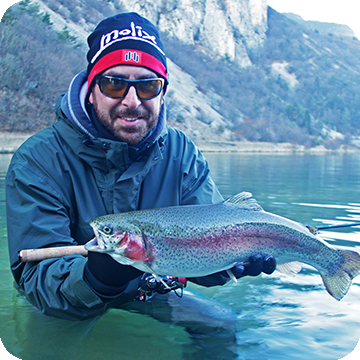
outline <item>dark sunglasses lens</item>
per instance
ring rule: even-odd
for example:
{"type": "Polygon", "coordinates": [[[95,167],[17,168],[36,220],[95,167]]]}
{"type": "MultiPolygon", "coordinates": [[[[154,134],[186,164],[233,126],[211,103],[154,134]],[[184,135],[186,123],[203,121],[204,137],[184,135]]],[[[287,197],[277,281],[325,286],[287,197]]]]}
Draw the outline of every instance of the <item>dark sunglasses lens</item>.
{"type": "Polygon", "coordinates": [[[123,97],[126,91],[127,87],[128,86],[126,81],[120,79],[112,78],[102,77],[99,82],[99,85],[101,92],[110,97],[119,98],[123,97]]]}
{"type": "Polygon", "coordinates": [[[137,92],[139,97],[143,99],[150,99],[155,97],[158,96],[161,91],[163,86],[163,82],[160,80],[145,80],[147,81],[142,81],[137,84],[137,92]]]}

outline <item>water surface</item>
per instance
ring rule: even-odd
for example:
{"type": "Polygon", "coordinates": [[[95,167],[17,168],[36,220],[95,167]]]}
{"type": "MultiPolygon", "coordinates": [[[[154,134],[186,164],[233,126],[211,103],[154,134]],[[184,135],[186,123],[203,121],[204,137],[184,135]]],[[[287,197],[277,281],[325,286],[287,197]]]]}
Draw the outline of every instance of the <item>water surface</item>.
{"type": "MultiPolygon", "coordinates": [[[[171,359],[175,360],[206,359],[287,359],[337,360],[351,353],[360,338],[360,277],[356,279],[349,292],[340,303],[335,300],[325,291],[318,272],[307,266],[295,277],[288,277],[277,272],[269,276],[241,279],[238,284],[230,283],[223,287],[205,288],[191,285],[182,299],[169,298],[164,309],[171,308],[171,314],[148,306],[148,314],[156,310],[156,318],[139,312],[113,309],[99,318],[82,322],[73,322],[44,316],[30,305],[13,287],[8,258],[5,213],[4,178],[11,155],[0,155],[0,289],[0,336],[7,349],[14,355],[24,360],[59,359],[120,359],[125,360],[144,359],[171,359]]],[[[318,226],[360,222],[360,161],[358,155],[317,155],[205,154],[210,164],[213,176],[224,197],[246,190],[251,192],[264,209],[308,225],[318,226]]],[[[360,227],[322,231],[321,235],[332,244],[342,248],[360,251],[360,227]]]]}

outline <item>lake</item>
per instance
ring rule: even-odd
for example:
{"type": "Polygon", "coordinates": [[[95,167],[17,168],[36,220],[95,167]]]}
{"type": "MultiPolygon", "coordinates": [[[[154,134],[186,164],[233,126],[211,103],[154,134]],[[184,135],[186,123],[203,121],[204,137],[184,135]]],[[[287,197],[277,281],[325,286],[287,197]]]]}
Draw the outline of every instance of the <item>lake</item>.
{"type": "MultiPolygon", "coordinates": [[[[169,298],[164,309],[171,305],[171,315],[159,308],[156,316],[145,315],[133,309],[129,311],[113,309],[101,317],[83,322],[73,322],[44,316],[19,295],[13,287],[8,258],[5,211],[4,179],[11,155],[0,155],[0,219],[1,223],[0,244],[0,289],[0,338],[10,353],[23,360],[98,359],[144,360],[235,359],[257,360],[262,359],[298,359],[337,360],[352,352],[360,338],[360,277],[356,278],[348,294],[339,302],[333,299],[325,290],[318,272],[307,265],[296,277],[289,277],[278,272],[253,278],[247,277],[221,287],[207,288],[189,284],[182,299],[169,298]]],[[[224,197],[243,191],[250,191],[264,209],[308,225],[321,226],[360,222],[360,158],[358,154],[278,154],[236,154],[206,153],[213,177],[224,197]]],[[[334,246],[360,251],[360,226],[320,231],[321,236],[334,246]]]]}

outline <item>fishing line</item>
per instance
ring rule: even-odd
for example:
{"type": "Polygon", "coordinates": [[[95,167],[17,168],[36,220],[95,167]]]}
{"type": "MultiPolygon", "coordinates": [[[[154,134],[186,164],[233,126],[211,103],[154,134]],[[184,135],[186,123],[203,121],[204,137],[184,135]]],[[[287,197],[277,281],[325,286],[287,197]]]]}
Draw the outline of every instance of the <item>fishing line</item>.
{"type": "Polygon", "coordinates": [[[360,225],[359,221],[358,223],[343,224],[335,225],[331,225],[327,226],[315,227],[319,230],[321,230],[337,228],[347,227],[358,226],[360,225]]]}

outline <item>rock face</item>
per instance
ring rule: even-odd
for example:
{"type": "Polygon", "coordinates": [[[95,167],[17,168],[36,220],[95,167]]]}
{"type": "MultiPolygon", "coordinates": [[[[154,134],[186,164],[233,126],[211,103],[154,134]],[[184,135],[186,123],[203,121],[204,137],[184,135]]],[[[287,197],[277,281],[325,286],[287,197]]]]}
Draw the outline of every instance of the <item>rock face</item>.
{"type": "MultiPolygon", "coordinates": [[[[108,4],[115,11],[122,11],[137,12],[148,19],[156,25],[161,33],[166,35],[169,39],[175,39],[185,44],[192,45],[216,59],[228,59],[244,68],[252,66],[249,54],[261,48],[266,39],[267,23],[267,0],[111,0],[108,4]]],[[[170,76],[170,85],[166,97],[168,120],[169,124],[185,132],[195,141],[202,141],[216,137],[218,141],[227,141],[232,138],[231,122],[216,110],[219,97],[208,89],[206,95],[200,90],[196,80],[176,65],[176,59],[168,58],[168,65],[170,76]]],[[[58,31],[62,31],[66,27],[85,44],[87,36],[102,18],[92,22],[82,21],[75,23],[67,17],[62,17],[47,6],[48,0],[32,0],[39,5],[42,12],[50,14],[53,27],[58,31]]],[[[90,11],[83,8],[85,2],[74,0],[78,7],[79,11],[90,11]]],[[[239,112],[237,118],[242,118],[243,114],[239,112]]]]}
{"type": "Polygon", "coordinates": [[[146,0],[136,0],[132,1],[120,0],[122,7],[128,11],[135,11],[144,16],[157,25],[161,31],[171,38],[175,38],[186,44],[195,45],[216,57],[229,59],[243,67],[251,66],[249,53],[261,47],[266,37],[265,33],[267,29],[267,0],[146,0]]]}

